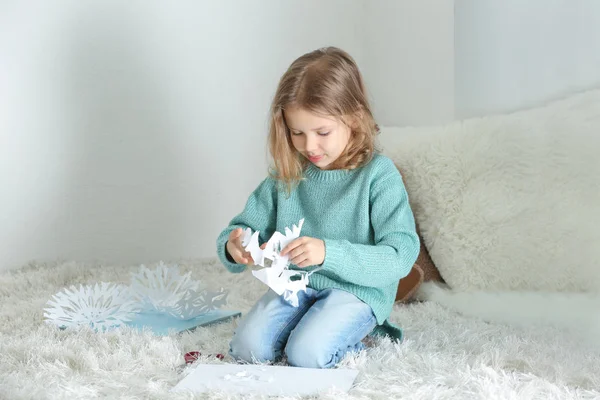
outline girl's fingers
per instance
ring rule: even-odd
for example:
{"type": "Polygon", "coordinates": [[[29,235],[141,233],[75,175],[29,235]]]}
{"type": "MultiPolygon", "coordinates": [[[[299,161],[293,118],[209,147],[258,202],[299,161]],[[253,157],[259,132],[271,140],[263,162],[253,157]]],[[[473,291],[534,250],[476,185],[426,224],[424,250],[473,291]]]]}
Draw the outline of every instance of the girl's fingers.
{"type": "Polygon", "coordinates": [[[237,248],[241,248],[241,241],[240,237],[241,235],[236,232],[238,229],[242,229],[240,228],[238,228],[230,233],[229,238],[229,242],[230,242],[237,248]]]}
{"type": "Polygon", "coordinates": [[[281,252],[281,255],[284,256],[292,251],[299,246],[303,244],[303,238],[298,238],[289,243],[281,252]]]}
{"type": "Polygon", "coordinates": [[[302,268],[308,266],[309,264],[309,260],[308,258],[304,258],[303,260],[296,264],[297,266],[302,268]]]}
{"type": "Polygon", "coordinates": [[[299,255],[290,260],[290,262],[298,266],[300,266],[301,263],[308,260],[309,259],[309,255],[305,253],[303,253],[299,255]]]}
{"type": "Polygon", "coordinates": [[[237,250],[232,254],[231,254],[233,259],[238,263],[243,263],[243,258],[242,253],[237,250]]]}
{"type": "Polygon", "coordinates": [[[289,257],[292,259],[293,259],[297,258],[306,252],[305,250],[306,250],[304,246],[297,248],[291,252],[289,257]]]}
{"type": "Polygon", "coordinates": [[[234,248],[236,249],[231,253],[232,258],[238,263],[241,264],[247,264],[250,262],[251,258],[250,254],[246,252],[242,251],[238,248],[234,248]]]}

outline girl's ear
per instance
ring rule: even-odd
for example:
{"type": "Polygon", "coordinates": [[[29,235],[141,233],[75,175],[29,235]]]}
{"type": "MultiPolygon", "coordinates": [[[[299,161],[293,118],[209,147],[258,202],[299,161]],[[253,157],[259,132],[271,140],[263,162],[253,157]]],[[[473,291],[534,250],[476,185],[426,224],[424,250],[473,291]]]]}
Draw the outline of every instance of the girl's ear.
{"type": "Polygon", "coordinates": [[[361,126],[361,122],[363,117],[363,110],[359,110],[354,113],[350,115],[348,119],[349,125],[351,129],[355,130],[359,128],[361,126]]]}
{"type": "Polygon", "coordinates": [[[364,113],[362,109],[361,109],[353,113],[342,116],[341,121],[353,131],[359,129],[362,124],[361,124],[364,113]]]}

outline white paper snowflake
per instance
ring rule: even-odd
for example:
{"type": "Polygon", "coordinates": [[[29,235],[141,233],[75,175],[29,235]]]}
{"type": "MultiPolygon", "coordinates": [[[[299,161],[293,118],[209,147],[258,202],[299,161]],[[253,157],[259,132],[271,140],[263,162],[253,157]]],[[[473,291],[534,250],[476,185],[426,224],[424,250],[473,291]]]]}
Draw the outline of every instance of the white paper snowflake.
{"type": "Polygon", "coordinates": [[[169,312],[173,316],[184,320],[193,318],[205,313],[215,310],[226,304],[226,299],[228,294],[229,293],[222,288],[217,292],[204,289],[200,291],[190,290],[179,300],[169,312]]]}
{"type": "Polygon", "coordinates": [[[207,289],[200,289],[200,282],[191,279],[191,271],[182,276],[177,265],[173,266],[168,266],[161,262],[153,271],[142,265],[138,273],[132,273],[131,287],[135,297],[142,305],[143,310],[149,312],[156,312],[169,314],[174,317],[185,320],[194,318],[202,314],[220,307],[225,304],[228,293],[221,288],[219,291],[211,291],[207,289]]]}
{"type": "Polygon", "coordinates": [[[198,291],[199,282],[191,280],[191,272],[181,276],[177,265],[170,267],[161,262],[154,270],[148,269],[145,265],[141,265],[139,273],[132,273],[131,288],[135,299],[142,303],[144,311],[156,311],[164,313],[169,313],[173,308],[185,295],[189,290],[198,291]]]}
{"type": "Polygon", "coordinates": [[[293,270],[289,268],[290,262],[288,253],[284,256],[280,255],[281,250],[294,240],[298,238],[305,219],[301,219],[298,225],[293,225],[291,229],[285,227],[285,234],[278,232],[274,232],[263,250],[259,244],[259,230],[253,233],[251,228],[247,228],[242,239],[242,245],[246,251],[250,252],[255,264],[266,268],[252,271],[253,276],[269,286],[273,291],[282,296],[288,303],[297,308],[299,303],[298,296],[298,291],[306,291],[309,280],[309,276],[313,273],[323,268],[321,267],[315,268],[309,272],[293,270]],[[270,267],[266,264],[266,260],[272,260],[270,267]]]}
{"type": "Polygon", "coordinates": [[[104,330],[119,326],[131,320],[134,313],[140,311],[139,303],[132,298],[129,288],[123,285],[102,282],[98,284],[92,285],[71,286],[53,296],[53,300],[46,302],[50,306],[44,309],[46,322],[54,324],[61,328],[70,328],[86,326],[99,330],[104,330]]]}

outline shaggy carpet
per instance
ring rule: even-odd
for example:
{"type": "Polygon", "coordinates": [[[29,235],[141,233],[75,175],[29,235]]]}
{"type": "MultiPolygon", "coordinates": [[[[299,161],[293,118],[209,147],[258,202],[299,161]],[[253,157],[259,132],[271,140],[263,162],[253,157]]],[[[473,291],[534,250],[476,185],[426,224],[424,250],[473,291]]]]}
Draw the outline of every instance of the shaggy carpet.
{"type": "MultiPolygon", "coordinates": [[[[215,363],[232,362],[227,356],[223,362],[210,355],[227,352],[235,321],[167,337],[156,337],[151,334],[122,329],[105,333],[61,331],[43,322],[43,308],[50,297],[67,285],[93,283],[101,281],[128,282],[130,272],[138,270],[139,266],[92,265],[70,262],[55,262],[46,264],[33,263],[18,270],[2,272],[0,278],[0,399],[90,399],[94,398],[145,399],[237,398],[218,392],[203,395],[175,394],[168,391],[194,367],[185,365],[183,354],[194,349],[202,352],[201,362],[215,363]]],[[[477,318],[464,316],[433,302],[395,306],[392,318],[404,328],[407,339],[399,345],[383,339],[374,341],[361,353],[347,357],[340,365],[360,370],[354,388],[347,394],[332,391],[319,396],[325,399],[600,399],[600,356],[567,331],[547,326],[513,326],[506,324],[485,322],[477,318]]],[[[228,308],[246,311],[265,290],[264,285],[248,273],[232,275],[215,260],[177,260],[182,271],[191,271],[194,278],[209,286],[223,286],[230,291],[228,308]]]]}

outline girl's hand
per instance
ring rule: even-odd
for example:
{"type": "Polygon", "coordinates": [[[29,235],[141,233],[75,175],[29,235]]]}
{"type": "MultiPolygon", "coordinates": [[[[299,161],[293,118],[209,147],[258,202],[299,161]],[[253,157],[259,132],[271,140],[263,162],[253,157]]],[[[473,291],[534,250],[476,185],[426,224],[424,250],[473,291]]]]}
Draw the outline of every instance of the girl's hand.
{"type": "Polygon", "coordinates": [[[289,258],[290,262],[302,268],[314,265],[319,265],[324,262],[325,254],[325,244],[323,240],[309,237],[301,237],[291,242],[279,253],[283,256],[289,253],[289,258]]]}
{"type": "Polygon", "coordinates": [[[230,233],[226,248],[229,254],[237,264],[242,264],[246,265],[254,262],[249,252],[245,251],[243,247],[241,242],[241,238],[244,232],[243,228],[237,228],[230,233]]]}

